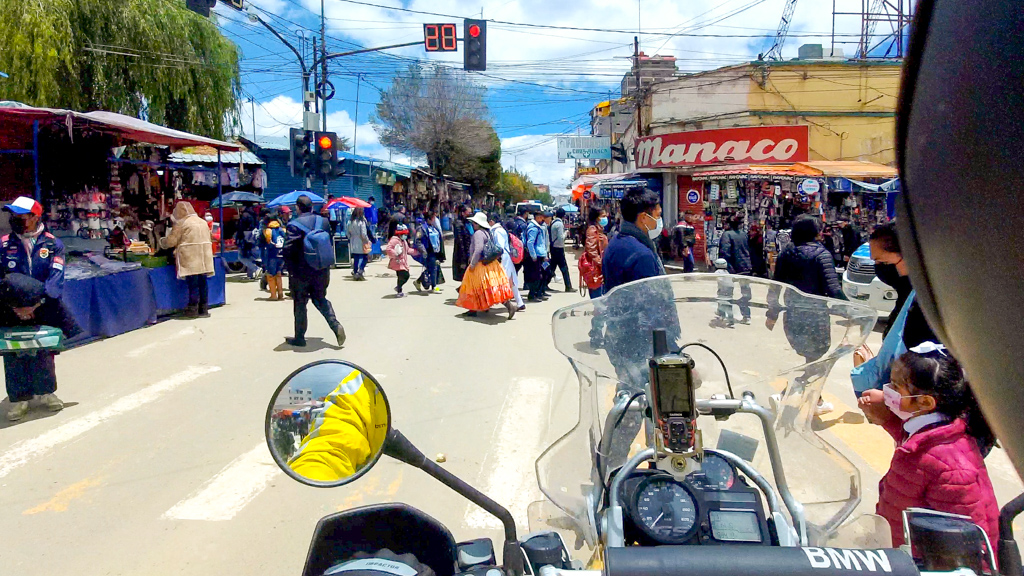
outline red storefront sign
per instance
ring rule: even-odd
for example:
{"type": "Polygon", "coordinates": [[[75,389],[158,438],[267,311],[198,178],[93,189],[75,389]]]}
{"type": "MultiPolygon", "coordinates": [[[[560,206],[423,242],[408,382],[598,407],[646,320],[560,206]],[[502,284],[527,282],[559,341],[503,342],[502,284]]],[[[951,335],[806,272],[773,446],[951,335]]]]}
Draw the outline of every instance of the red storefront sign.
{"type": "Polygon", "coordinates": [[[809,130],[806,125],[798,126],[771,126],[690,131],[641,138],[636,142],[635,159],[637,169],[665,167],[694,166],[729,163],[767,163],[808,161],[808,146],[809,130]]]}

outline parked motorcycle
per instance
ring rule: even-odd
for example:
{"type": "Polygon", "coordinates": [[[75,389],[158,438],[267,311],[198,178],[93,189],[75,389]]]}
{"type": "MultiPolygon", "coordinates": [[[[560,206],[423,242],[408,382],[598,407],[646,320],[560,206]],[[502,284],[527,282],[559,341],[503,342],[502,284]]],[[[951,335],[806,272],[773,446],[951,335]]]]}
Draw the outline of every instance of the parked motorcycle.
{"type": "MultiPolygon", "coordinates": [[[[855,515],[862,498],[860,471],[813,427],[814,409],[832,366],[867,340],[877,314],[868,307],[806,295],[786,285],[748,277],[693,274],[648,279],[619,287],[605,296],[556,311],[553,323],[555,345],[576,370],[580,386],[578,424],[543,452],[536,464],[539,486],[549,502],[530,506],[531,534],[523,539],[509,511],[426,457],[392,425],[390,406],[380,383],[356,365],[338,361],[313,362],[290,375],[277,391],[267,411],[266,432],[273,458],[290,477],[314,486],[340,486],[360,478],[385,454],[417,467],[498,518],[505,529],[500,560],[489,538],[457,542],[448,529],[427,514],[402,503],[366,506],[326,516],[317,525],[303,572],[304,576],[358,572],[347,576],[455,576],[664,576],[762,574],[812,575],[847,574],[992,573],[997,562],[985,533],[967,518],[920,509],[906,511],[904,549],[892,549],[888,523],[873,514],[855,515]],[[590,346],[594,333],[600,333],[601,349],[590,346]]],[[[1021,563],[1009,527],[1014,511],[1009,505],[1000,545],[1001,574],[1018,576],[1021,563]]]]}

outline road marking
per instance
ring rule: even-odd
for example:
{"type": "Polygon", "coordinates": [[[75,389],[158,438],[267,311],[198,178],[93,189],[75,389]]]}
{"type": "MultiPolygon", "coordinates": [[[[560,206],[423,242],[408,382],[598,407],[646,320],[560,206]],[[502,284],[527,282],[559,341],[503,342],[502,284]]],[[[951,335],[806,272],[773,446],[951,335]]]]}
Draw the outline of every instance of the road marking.
{"type": "Polygon", "coordinates": [[[144,345],[129,351],[125,355],[131,358],[135,358],[143,356],[151,351],[164,345],[169,341],[176,340],[194,334],[196,331],[195,327],[189,326],[172,335],[167,336],[156,342],[144,345]]]}
{"type": "Polygon", "coordinates": [[[101,484],[101,479],[97,478],[88,478],[71,485],[55,494],[50,500],[30,509],[23,511],[23,515],[32,515],[47,511],[56,512],[63,512],[67,510],[71,501],[81,498],[85,494],[87,490],[101,484]]]}
{"type": "Polygon", "coordinates": [[[41,456],[59,445],[74,439],[110,419],[153,402],[168,392],[203,376],[219,371],[221,367],[211,366],[192,366],[165,379],[119,399],[106,407],[65,423],[49,431],[34,438],[16,443],[0,456],[0,478],[35,458],[41,456]]]}
{"type": "Polygon", "coordinates": [[[260,442],[255,448],[235,459],[191,495],[179,502],[162,515],[162,519],[217,521],[230,520],[255,497],[264,490],[272,479],[281,473],[269,452],[265,442],[260,442]]]}
{"type": "MultiPolygon", "coordinates": [[[[511,386],[501,411],[488,454],[481,469],[488,477],[481,483],[483,492],[497,502],[510,510],[518,525],[528,526],[527,508],[531,502],[542,499],[534,471],[534,462],[539,454],[548,416],[548,406],[552,390],[551,382],[539,379],[517,379],[511,386]]],[[[498,529],[501,525],[498,519],[476,506],[469,504],[464,520],[468,527],[498,529]]]]}

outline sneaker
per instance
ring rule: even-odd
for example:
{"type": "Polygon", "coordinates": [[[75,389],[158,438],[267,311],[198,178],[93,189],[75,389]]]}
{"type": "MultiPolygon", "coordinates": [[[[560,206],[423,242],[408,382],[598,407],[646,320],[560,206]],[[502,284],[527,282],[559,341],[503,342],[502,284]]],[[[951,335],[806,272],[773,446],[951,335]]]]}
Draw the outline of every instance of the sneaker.
{"type": "Polygon", "coordinates": [[[406,294],[403,292],[398,292],[396,296],[396,298],[402,298],[406,297],[406,294]]]}
{"type": "Polygon", "coordinates": [[[524,304],[520,306],[519,306],[517,310],[518,311],[525,311],[526,309],[526,305],[524,304]]]}
{"type": "Polygon", "coordinates": [[[423,287],[419,280],[418,279],[413,282],[413,284],[417,291],[423,291],[423,287]]]}
{"type": "Polygon", "coordinates": [[[40,404],[52,412],[56,412],[61,410],[64,408],[64,404],[54,393],[49,393],[37,397],[40,404]]]}
{"type": "Polygon", "coordinates": [[[18,402],[12,402],[9,410],[7,414],[7,419],[10,421],[16,421],[21,419],[26,415],[29,410],[29,403],[26,401],[22,401],[18,402]]]}
{"type": "Polygon", "coordinates": [[[434,293],[442,293],[442,289],[439,287],[434,287],[432,291],[434,293]]]}
{"type": "Polygon", "coordinates": [[[305,339],[300,339],[289,337],[285,338],[286,343],[294,347],[304,347],[308,344],[305,339]]]}
{"type": "Polygon", "coordinates": [[[819,401],[815,409],[815,415],[819,416],[827,414],[833,412],[834,408],[833,404],[829,402],[819,401]]]}
{"type": "Polygon", "coordinates": [[[337,339],[337,343],[339,347],[343,346],[346,340],[346,335],[344,327],[340,324],[333,330],[336,335],[337,339]]]}

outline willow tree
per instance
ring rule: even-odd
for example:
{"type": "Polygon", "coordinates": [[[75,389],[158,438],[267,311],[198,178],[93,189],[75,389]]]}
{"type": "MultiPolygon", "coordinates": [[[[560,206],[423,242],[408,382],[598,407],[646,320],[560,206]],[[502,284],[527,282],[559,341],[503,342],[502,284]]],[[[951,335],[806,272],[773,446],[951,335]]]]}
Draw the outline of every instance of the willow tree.
{"type": "Polygon", "coordinates": [[[214,137],[224,137],[226,123],[237,123],[236,102],[240,93],[238,54],[235,45],[219,33],[213,22],[186,9],[184,0],[4,0],[0,2],[0,69],[10,77],[0,80],[0,100],[14,100],[37,106],[83,110],[107,110],[141,117],[166,126],[214,137]]]}

